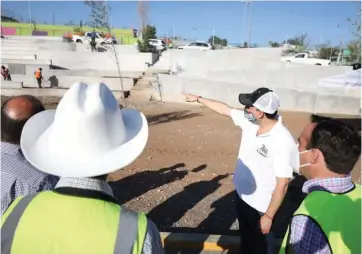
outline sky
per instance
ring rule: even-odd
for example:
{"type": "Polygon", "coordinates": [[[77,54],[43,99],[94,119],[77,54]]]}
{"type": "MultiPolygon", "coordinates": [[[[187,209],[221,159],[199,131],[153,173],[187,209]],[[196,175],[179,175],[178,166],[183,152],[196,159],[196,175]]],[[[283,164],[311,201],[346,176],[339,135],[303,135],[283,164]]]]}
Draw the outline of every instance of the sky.
{"type": "MultiPolygon", "coordinates": [[[[307,32],[307,42],[311,45],[330,42],[334,45],[339,45],[340,42],[347,43],[353,38],[351,25],[346,18],[356,19],[361,5],[360,1],[335,1],[331,2],[323,1],[319,2],[315,1],[302,2],[292,1],[256,1],[251,3],[251,42],[260,45],[267,45],[269,41],[281,42],[286,38],[292,37],[307,32]]],[[[247,40],[249,32],[249,12],[244,23],[244,4],[240,1],[229,2],[223,1],[205,1],[201,2],[183,1],[148,1],[149,8],[148,19],[150,24],[156,26],[158,36],[173,35],[180,36],[192,40],[206,40],[214,33],[217,37],[225,38],[230,42],[239,44],[243,41],[247,40]]],[[[90,11],[83,1],[30,1],[31,18],[38,23],[53,23],[53,14],[56,24],[64,24],[71,21],[78,25],[80,20],[87,21],[90,11]]],[[[140,20],[137,10],[138,1],[110,1],[111,12],[110,17],[111,26],[121,28],[139,28],[140,20]]],[[[24,20],[29,20],[29,1],[2,1],[2,13],[14,12],[18,19],[21,15],[24,20]]]]}

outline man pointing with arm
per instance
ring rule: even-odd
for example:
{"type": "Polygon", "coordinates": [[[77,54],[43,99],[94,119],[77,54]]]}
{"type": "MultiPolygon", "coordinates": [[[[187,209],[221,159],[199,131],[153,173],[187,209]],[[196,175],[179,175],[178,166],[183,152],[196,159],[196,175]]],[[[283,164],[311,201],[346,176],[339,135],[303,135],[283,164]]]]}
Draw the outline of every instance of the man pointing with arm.
{"type": "Polygon", "coordinates": [[[292,177],[293,170],[298,153],[294,140],[287,128],[283,125],[281,117],[277,113],[279,106],[279,96],[268,88],[260,88],[249,94],[239,94],[239,102],[246,107],[243,111],[232,108],[224,103],[191,94],[184,94],[187,102],[197,102],[216,112],[229,117],[233,120],[234,124],[242,129],[243,133],[233,180],[235,187],[236,208],[238,216],[241,239],[241,252],[249,254],[256,253],[273,253],[272,236],[270,230],[274,216],[283,201],[289,182],[292,177]]]}

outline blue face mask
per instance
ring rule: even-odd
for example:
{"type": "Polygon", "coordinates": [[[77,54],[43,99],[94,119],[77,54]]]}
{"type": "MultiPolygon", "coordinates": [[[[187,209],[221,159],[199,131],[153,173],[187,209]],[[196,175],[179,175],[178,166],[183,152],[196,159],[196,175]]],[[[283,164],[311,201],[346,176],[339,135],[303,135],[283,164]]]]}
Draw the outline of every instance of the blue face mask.
{"type": "Polygon", "coordinates": [[[257,119],[250,113],[245,109],[244,110],[244,115],[249,121],[253,123],[257,123],[257,119]]]}

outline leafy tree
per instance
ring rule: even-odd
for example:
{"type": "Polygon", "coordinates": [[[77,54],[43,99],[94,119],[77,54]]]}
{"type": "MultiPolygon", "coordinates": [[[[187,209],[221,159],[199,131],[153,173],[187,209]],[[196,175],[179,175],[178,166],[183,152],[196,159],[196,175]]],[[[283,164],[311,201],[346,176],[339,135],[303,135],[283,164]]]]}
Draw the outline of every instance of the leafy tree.
{"type": "Polygon", "coordinates": [[[88,25],[96,29],[105,29],[109,30],[110,29],[108,21],[108,16],[110,11],[110,7],[107,5],[106,1],[95,1],[89,0],[91,1],[87,1],[83,2],[91,9],[91,12],[89,16],[88,25]]]}
{"type": "Polygon", "coordinates": [[[334,57],[338,55],[339,51],[340,51],[339,48],[333,47],[321,47],[319,50],[319,58],[322,59],[330,59],[330,57],[334,57]]]}
{"type": "Polygon", "coordinates": [[[227,39],[222,39],[217,36],[214,36],[214,39],[213,36],[210,36],[209,40],[208,38],[208,42],[214,46],[215,45],[213,44],[218,45],[227,46],[228,44],[228,43],[227,39]],[[214,44],[213,43],[214,41],[214,44]]]}
{"type": "Polygon", "coordinates": [[[281,46],[281,44],[277,42],[269,41],[269,43],[270,47],[277,48],[281,46]]]}
{"type": "Polygon", "coordinates": [[[75,26],[74,22],[72,21],[69,21],[63,25],[67,26],[75,26]]]}
{"type": "Polygon", "coordinates": [[[301,34],[301,35],[290,38],[286,41],[283,41],[283,44],[285,44],[285,43],[300,47],[304,48],[304,47],[308,46],[306,44],[307,33],[305,33],[301,34]]]}
{"type": "Polygon", "coordinates": [[[245,41],[243,45],[243,48],[248,48],[248,43],[245,41]]]}
{"type": "Polygon", "coordinates": [[[352,33],[355,37],[355,39],[350,42],[347,46],[347,47],[351,53],[351,61],[356,61],[361,62],[361,9],[360,9],[358,14],[358,18],[357,19],[353,21],[351,18],[347,18],[347,21],[349,21],[352,27],[352,33]]]}
{"type": "Polygon", "coordinates": [[[356,61],[360,62],[361,60],[361,41],[359,40],[352,40],[347,46],[348,50],[350,51],[351,57],[351,61],[356,61]]]}
{"type": "Polygon", "coordinates": [[[139,52],[150,52],[154,51],[154,47],[152,47],[149,43],[149,39],[153,39],[157,38],[156,35],[156,30],[155,26],[150,26],[148,25],[143,29],[142,34],[142,41],[138,40],[138,48],[139,52]]]}
{"type": "Polygon", "coordinates": [[[79,27],[82,28],[83,27],[83,23],[81,19],[80,22],[79,27]]]}

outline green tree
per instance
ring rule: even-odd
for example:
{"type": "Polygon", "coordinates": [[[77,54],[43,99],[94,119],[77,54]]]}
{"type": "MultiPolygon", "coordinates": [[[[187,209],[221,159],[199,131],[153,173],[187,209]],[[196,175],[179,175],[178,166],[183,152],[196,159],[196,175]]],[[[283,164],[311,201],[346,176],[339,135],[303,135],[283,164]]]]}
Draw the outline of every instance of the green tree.
{"type": "Polygon", "coordinates": [[[217,36],[210,36],[208,40],[208,42],[214,46],[214,44],[217,45],[227,46],[228,44],[228,43],[227,39],[222,39],[217,36]]]}
{"type": "Polygon", "coordinates": [[[281,46],[281,44],[277,42],[269,41],[269,43],[270,47],[277,48],[281,46]]]}
{"type": "Polygon", "coordinates": [[[352,31],[353,36],[354,34],[355,39],[352,40],[347,46],[347,47],[351,53],[351,61],[356,61],[361,62],[361,9],[360,9],[358,14],[358,18],[355,20],[350,19],[352,18],[347,18],[347,21],[349,21],[351,25],[352,31]]]}
{"type": "Polygon", "coordinates": [[[151,52],[155,49],[149,44],[149,40],[157,38],[156,35],[156,30],[155,26],[150,26],[148,25],[143,29],[142,34],[142,40],[138,40],[138,48],[139,52],[151,52]]]}
{"type": "Polygon", "coordinates": [[[248,48],[248,43],[245,41],[243,45],[243,48],[248,48]]]}
{"type": "Polygon", "coordinates": [[[110,29],[108,20],[108,16],[111,10],[106,1],[95,1],[89,0],[91,1],[87,1],[83,2],[89,7],[90,7],[91,11],[89,16],[88,25],[96,29],[106,29],[108,32],[110,29]]]}
{"type": "Polygon", "coordinates": [[[67,22],[63,25],[68,26],[75,26],[74,22],[70,20],[70,21],[67,22]]]}
{"type": "Polygon", "coordinates": [[[283,44],[285,43],[289,44],[302,48],[306,48],[307,46],[306,37],[307,39],[307,33],[305,33],[301,34],[301,35],[290,38],[286,41],[284,39],[283,44]]]}
{"type": "Polygon", "coordinates": [[[333,47],[327,47],[325,46],[320,48],[318,54],[319,54],[319,58],[322,59],[330,59],[330,57],[334,57],[338,55],[339,51],[340,51],[339,48],[333,47]]]}

